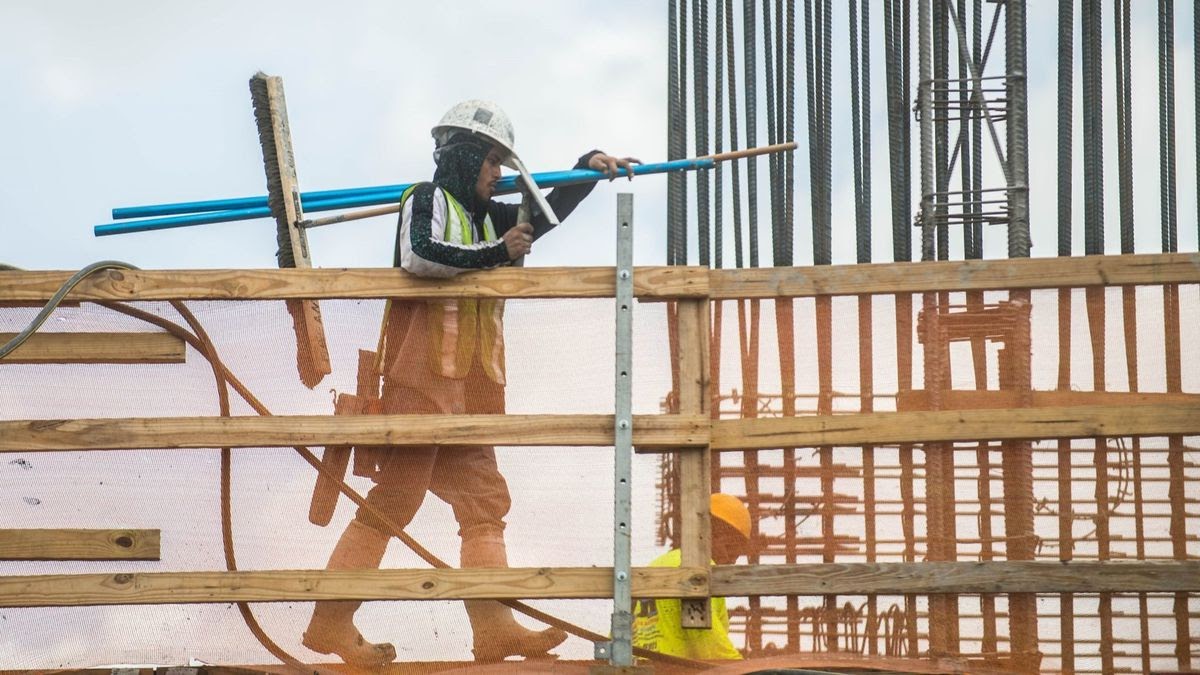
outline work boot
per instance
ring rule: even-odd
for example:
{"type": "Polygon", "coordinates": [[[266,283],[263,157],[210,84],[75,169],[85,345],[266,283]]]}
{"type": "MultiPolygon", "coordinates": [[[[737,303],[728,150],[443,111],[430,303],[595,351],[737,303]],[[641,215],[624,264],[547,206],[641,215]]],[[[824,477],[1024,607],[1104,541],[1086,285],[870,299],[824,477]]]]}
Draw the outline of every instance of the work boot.
{"type": "MultiPolygon", "coordinates": [[[[353,615],[362,603],[357,601],[317,601],[312,617],[301,642],[307,648],[318,653],[338,655],[346,664],[362,667],[378,667],[393,662],[397,655],[391,643],[373,643],[366,641],[353,624],[353,615]]],[[[378,569],[390,538],[357,520],[352,520],[343,533],[330,557],[327,569],[378,569]]]]}
{"type": "MultiPolygon", "coordinates": [[[[482,600],[470,600],[464,602],[473,633],[473,651],[476,662],[497,662],[511,656],[519,656],[530,659],[543,658],[558,658],[547,652],[567,639],[567,634],[560,629],[552,627],[537,632],[521,626],[515,619],[510,608],[496,601],[482,600]]],[[[474,567],[487,567],[502,568],[507,567],[506,551],[502,532],[491,532],[463,537],[460,563],[463,568],[474,567]]]]}

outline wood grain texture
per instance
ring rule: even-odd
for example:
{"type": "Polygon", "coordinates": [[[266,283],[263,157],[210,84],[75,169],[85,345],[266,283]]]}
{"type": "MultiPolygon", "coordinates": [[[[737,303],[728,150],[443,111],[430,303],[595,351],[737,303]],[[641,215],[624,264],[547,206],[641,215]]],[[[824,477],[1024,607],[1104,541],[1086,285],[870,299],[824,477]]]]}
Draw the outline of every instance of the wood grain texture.
{"type": "MultiPolygon", "coordinates": [[[[539,598],[583,599],[612,598],[612,568],[590,567],[582,568],[484,568],[412,570],[290,570],[221,572],[217,571],[19,576],[0,576],[0,607],[29,607],[337,600],[415,600],[539,598]]],[[[634,568],[632,581],[634,597],[704,597],[708,592],[706,569],[681,568],[634,568]]]]}
{"type": "MultiPolygon", "coordinates": [[[[279,179],[277,202],[284,211],[273,210],[277,228],[286,228],[293,263],[290,267],[309,269],[312,265],[306,232],[296,225],[303,217],[282,77],[265,75],[254,75],[254,80],[263,79],[266,88],[274,152],[269,154],[264,147],[264,164],[275,159],[275,174],[279,179]]],[[[297,367],[300,380],[311,389],[332,371],[318,302],[310,299],[290,300],[286,307],[293,318],[297,350],[297,367]]],[[[267,179],[270,190],[272,172],[268,169],[267,179]]]]}
{"type": "Polygon", "coordinates": [[[806,564],[713,567],[711,575],[711,591],[714,596],[912,594],[1010,593],[1193,592],[1200,590],[1200,562],[1074,562],[1040,561],[991,561],[983,562],[856,563],[806,564]]]}
{"type": "MultiPolygon", "coordinates": [[[[19,348],[0,360],[0,365],[20,363],[29,364],[75,364],[88,363],[111,364],[176,364],[185,362],[185,345],[181,339],[164,332],[109,333],[105,332],[34,333],[19,348]]],[[[16,336],[12,333],[0,333],[0,345],[16,336]]]]}
{"type": "Polygon", "coordinates": [[[842,415],[719,421],[713,423],[711,445],[715,450],[728,451],[790,447],[847,446],[905,443],[1130,436],[1159,436],[1200,433],[1200,404],[1177,403],[1138,407],[1122,406],[1085,406],[992,410],[956,410],[842,415]]]}
{"type": "MultiPolygon", "coordinates": [[[[706,446],[681,453],[678,459],[681,556],[681,564],[686,567],[704,567],[710,562],[712,554],[710,500],[711,471],[710,452],[706,446]]],[[[708,417],[707,412],[709,397],[709,301],[704,299],[680,301],[677,306],[679,355],[679,414],[708,417]]],[[[705,599],[683,600],[681,619],[684,628],[711,628],[710,602],[705,599]]]]}
{"type": "MultiPolygon", "coordinates": [[[[1180,284],[1200,284],[1200,253],[1174,253],[1052,258],[920,262],[719,270],[692,267],[638,267],[635,272],[635,296],[648,299],[704,297],[719,299],[903,293],[927,291],[1025,289],[1065,287],[1180,284]]],[[[221,270],[110,270],[91,276],[69,293],[68,300],[223,300],[282,299],[502,297],[515,298],[586,298],[615,296],[615,282],[611,267],[579,267],[575,268],[503,268],[463,274],[451,279],[419,279],[399,269],[221,270]]],[[[45,302],[70,275],[71,271],[4,271],[0,302],[45,302]]]]}
{"type": "Polygon", "coordinates": [[[160,531],[156,529],[0,529],[0,560],[97,560],[144,560],[155,561],[160,559],[160,531]]]}
{"type": "MultiPolygon", "coordinates": [[[[1036,391],[1031,393],[1030,407],[1115,406],[1128,407],[1170,404],[1200,404],[1200,394],[1148,392],[1036,391]]],[[[953,389],[941,392],[941,410],[995,409],[1016,408],[1022,407],[1019,393],[1014,391],[953,389]]],[[[929,409],[928,392],[923,389],[898,393],[896,406],[899,411],[917,411],[929,409]]]]}
{"type": "MultiPolygon", "coordinates": [[[[78,450],[363,445],[404,445],[605,446],[614,443],[614,417],[610,415],[344,415],[340,416],[210,417],[130,418],[0,421],[0,451],[28,452],[78,450]]],[[[633,443],[644,448],[674,448],[705,445],[708,440],[708,420],[699,416],[634,415],[633,443]]]]}
{"type": "MultiPolygon", "coordinates": [[[[526,599],[582,599],[611,597],[611,568],[542,568],[407,570],[303,570],[0,576],[0,607],[20,607],[298,601],[345,599],[367,600],[526,599]]],[[[1195,592],[1200,591],[1200,562],[1085,562],[993,561],[989,562],[854,563],[737,566],[714,566],[707,586],[705,570],[697,568],[634,568],[633,596],[647,598],[719,596],[913,594],[1195,592]]]]}
{"type": "Polygon", "coordinates": [[[1154,285],[1173,283],[1200,283],[1200,253],[1178,253],[991,260],[944,261],[799,267],[760,268],[740,270],[713,270],[710,274],[711,297],[715,299],[793,297],[829,295],[882,294],[934,291],[1024,289],[1095,286],[1154,285]]]}
{"type": "MultiPolygon", "coordinates": [[[[615,276],[611,267],[576,267],[572,268],[502,268],[462,274],[451,279],[422,279],[397,268],[355,269],[172,270],[168,271],[111,270],[95,274],[82,282],[67,296],[73,300],[274,300],[303,298],[320,299],[493,297],[504,298],[615,298],[615,276]]],[[[704,297],[708,291],[706,269],[683,267],[638,267],[634,274],[635,296],[645,298],[704,297]]],[[[4,284],[0,284],[0,301],[46,301],[74,272],[67,271],[4,272],[4,284]]]]}

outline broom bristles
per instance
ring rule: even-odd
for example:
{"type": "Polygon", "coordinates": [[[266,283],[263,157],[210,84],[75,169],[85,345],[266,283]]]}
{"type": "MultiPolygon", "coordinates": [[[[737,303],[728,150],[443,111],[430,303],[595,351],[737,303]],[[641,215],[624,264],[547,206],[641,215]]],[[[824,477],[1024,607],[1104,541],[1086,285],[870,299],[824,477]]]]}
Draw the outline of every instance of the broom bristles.
{"type": "Polygon", "coordinates": [[[249,86],[256,125],[262,153],[267,186],[268,206],[276,224],[277,240],[277,260],[280,268],[296,268],[295,259],[284,202],[284,198],[271,112],[268,85],[268,76],[260,71],[249,80],[249,86]]]}

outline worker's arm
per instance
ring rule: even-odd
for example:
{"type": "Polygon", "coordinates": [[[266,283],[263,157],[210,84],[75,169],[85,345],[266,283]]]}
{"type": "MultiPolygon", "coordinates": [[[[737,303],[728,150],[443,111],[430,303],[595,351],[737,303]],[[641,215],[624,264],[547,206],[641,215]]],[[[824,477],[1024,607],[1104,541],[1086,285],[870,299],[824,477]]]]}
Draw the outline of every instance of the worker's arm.
{"type": "MultiPolygon", "coordinates": [[[[546,196],[546,200],[560,220],[564,220],[590,193],[596,184],[590,183],[555,188],[546,196]]],[[[630,158],[614,158],[598,150],[594,150],[580,157],[573,170],[592,169],[608,172],[613,178],[620,169],[638,161],[630,158]]],[[[502,236],[504,232],[516,225],[518,205],[491,201],[487,207],[498,236],[502,236]]],[[[546,217],[535,209],[532,221],[535,241],[553,228],[546,217]]]]}
{"type": "Polygon", "coordinates": [[[509,261],[510,257],[506,244],[503,240],[477,242],[470,244],[453,243],[445,240],[447,200],[437,192],[441,189],[430,183],[422,183],[414,188],[401,213],[401,222],[397,239],[396,265],[419,276],[432,277],[449,277],[469,270],[495,267],[509,261]]]}

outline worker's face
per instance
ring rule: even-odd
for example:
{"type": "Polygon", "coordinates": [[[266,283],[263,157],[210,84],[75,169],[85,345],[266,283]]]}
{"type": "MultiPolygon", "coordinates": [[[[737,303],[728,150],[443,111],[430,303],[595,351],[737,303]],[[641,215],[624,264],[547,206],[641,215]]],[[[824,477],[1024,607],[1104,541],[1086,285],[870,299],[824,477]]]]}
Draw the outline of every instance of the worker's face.
{"type": "Polygon", "coordinates": [[[477,198],[483,201],[490,200],[495,191],[495,185],[501,176],[501,166],[505,156],[504,152],[498,148],[493,146],[483,161],[478,177],[475,189],[477,198]]]}
{"type": "Polygon", "coordinates": [[[736,530],[715,518],[712,522],[712,560],[718,564],[723,565],[735,564],[739,558],[747,553],[748,547],[748,541],[736,530]]]}

